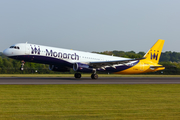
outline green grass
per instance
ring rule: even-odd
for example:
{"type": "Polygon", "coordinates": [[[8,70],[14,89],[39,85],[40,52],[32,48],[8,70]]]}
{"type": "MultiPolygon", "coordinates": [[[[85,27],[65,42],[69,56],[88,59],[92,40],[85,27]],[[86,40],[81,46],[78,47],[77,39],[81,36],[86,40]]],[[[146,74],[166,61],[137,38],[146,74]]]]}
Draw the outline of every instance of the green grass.
{"type": "MultiPolygon", "coordinates": [[[[0,74],[0,77],[74,77],[74,74],[0,74]]],[[[106,74],[98,74],[99,78],[102,77],[180,77],[180,75],[144,75],[140,74],[134,75],[129,75],[113,74],[108,74],[110,75],[106,74]]],[[[90,74],[82,74],[82,77],[89,77],[92,75],[90,74]]]]}
{"type": "Polygon", "coordinates": [[[61,119],[70,120],[85,120],[90,119],[88,120],[111,119],[133,120],[142,119],[150,119],[169,120],[171,119],[176,120],[180,119],[180,84],[169,84],[171,85],[163,84],[153,84],[151,85],[0,85],[0,120],[57,120],[61,119]]]}

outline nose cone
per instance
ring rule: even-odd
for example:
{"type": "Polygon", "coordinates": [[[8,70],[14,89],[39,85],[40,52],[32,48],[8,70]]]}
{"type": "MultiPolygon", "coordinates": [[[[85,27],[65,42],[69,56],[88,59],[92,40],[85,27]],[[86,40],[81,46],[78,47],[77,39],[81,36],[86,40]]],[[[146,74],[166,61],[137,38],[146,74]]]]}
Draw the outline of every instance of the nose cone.
{"type": "Polygon", "coordinates": [[[6,56],[10,56],[10,50],[9,49],[5,49],[3,52],[4,55],[6,56]]]}

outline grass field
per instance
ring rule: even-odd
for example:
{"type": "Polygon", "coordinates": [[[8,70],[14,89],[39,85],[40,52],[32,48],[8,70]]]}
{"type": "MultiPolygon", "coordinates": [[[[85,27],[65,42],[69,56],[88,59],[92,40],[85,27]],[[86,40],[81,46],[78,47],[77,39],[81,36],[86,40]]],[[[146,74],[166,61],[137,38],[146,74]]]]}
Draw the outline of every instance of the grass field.
{"type": "Polygon", "coordinates": [[[151,84],[153,85],[148,84],[146,85],[0,85],[0,120],[58,120],[63,119],[72,120],[76,120],[109,119],[135,120],[140,119],[178,120],[180,119],[180,84],[151,84]]]}
{"type": "MultiPolygon", "coordinates": [[[[0,74],[0,77],[74,77],[74,74],[0,74]]],[[[113,74],[98,74],[99,78],[102,77],[180,77],[180,75],[138,75],[140,74],[134,75],[129,75],[113,74]]],[[[82,74],[82,77],[89,77],[92,75],[90,74],[82,74]]]]}

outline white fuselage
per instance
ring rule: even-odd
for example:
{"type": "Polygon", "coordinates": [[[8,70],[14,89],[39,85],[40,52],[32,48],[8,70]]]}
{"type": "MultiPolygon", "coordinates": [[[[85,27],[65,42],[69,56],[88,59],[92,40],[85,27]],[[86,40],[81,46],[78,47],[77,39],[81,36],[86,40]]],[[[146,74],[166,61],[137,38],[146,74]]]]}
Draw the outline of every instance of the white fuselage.
{"type": "MultiPolygon", "coordinates": [[[[39,63],[52,65],[55,66],[61,66],[57,68],[72,68],[76,71],[83,72],[91,72],[92,70],[112,72],[117,72],[131,67],[136,64],[137,64],[137,61],[133,61],[128,63],[130,65],[120,64],[108,64],[110,63],[103,64],[101,63],[114,61],[131,60],[128,58],[118,57],[93,53],[79,51],[53,47],[46,46],[33,44],[25,43],[20,43],[12,46],[11,47],[4,50],[3,53],[7,56],[11,58],[23,61],[39,63]],[[93,66],[88,66],[92,63],[98,63],[97,65],[93,66]]],[[[51,69],[50,67],[51,71],[53,68],[51,69]]]]}
{"type": "Polygon", "coordinates": [[[2,52],[8,57],[19,56],[32,56],[36,57],[37,56],[48,57],[57,59],[66,61],[70,63],[74,63],[78,62],[85,63],[91,62],[104,61],[123,60],[128,60],[128,58],[118,57],[106,55],[104,55],[93,53],[85,52],[74,50],[65,49],[61,48],[51,47],[40,45],[31,44],[27,43],[20,43],[18,44],[12,45],[20,48],[18,49],[13,48],[8,48],[2,52]]]}

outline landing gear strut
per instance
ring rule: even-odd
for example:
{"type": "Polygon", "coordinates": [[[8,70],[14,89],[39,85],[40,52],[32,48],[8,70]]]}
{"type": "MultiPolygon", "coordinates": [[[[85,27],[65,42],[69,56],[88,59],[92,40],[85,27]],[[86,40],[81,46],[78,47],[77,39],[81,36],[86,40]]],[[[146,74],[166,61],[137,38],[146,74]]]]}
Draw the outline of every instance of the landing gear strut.
{"type": "Polygon", "coordinates": [[[81,74],[79,73],[75,73],[74,76],[76,78],[81,78],[81,74]]]}
{"type": "Polygon", "coordinates": [[[21,65],[20,70],[23,71],[25,69],[23,68],[25,63],[23,59],[21,62],[21,65]]]}

